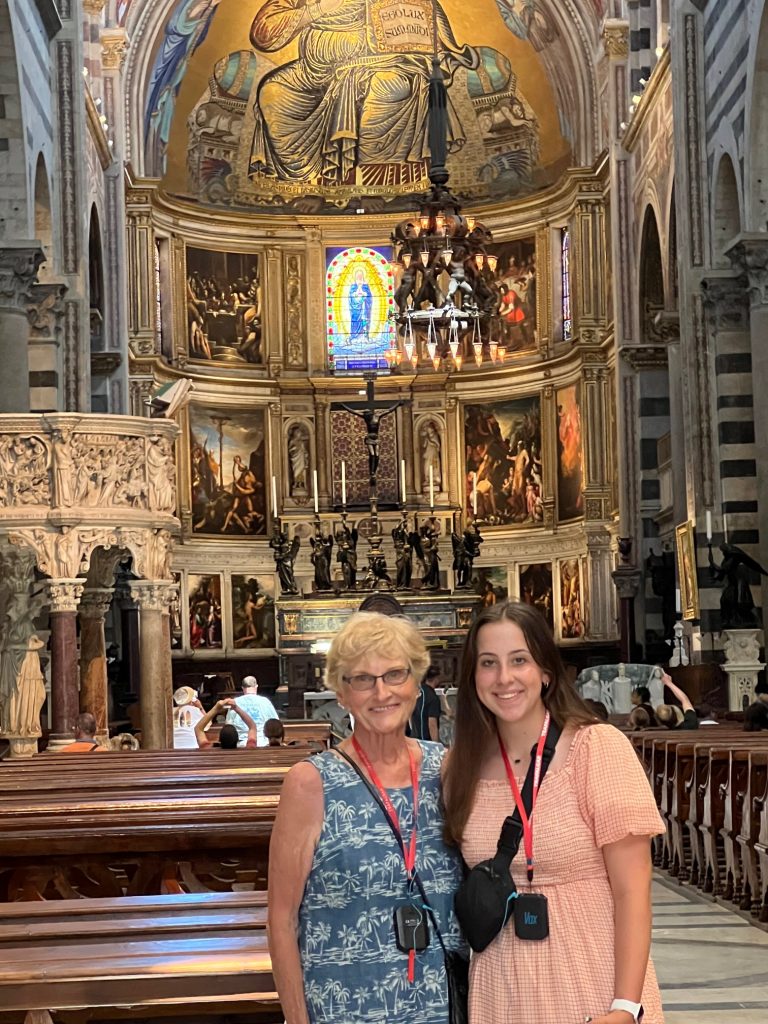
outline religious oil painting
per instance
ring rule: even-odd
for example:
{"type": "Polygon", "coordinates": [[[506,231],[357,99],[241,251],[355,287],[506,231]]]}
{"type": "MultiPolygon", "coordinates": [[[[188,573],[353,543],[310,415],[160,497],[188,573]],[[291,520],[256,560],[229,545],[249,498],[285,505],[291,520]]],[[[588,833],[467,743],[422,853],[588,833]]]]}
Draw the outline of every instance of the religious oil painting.
{"type": "Polygon", "coordinates": [[[464,411],[466,508],[468,516],[474,515],[479,523],[494,526],[539,524],[543,521],[540,401],[538,394],[529,397],[483,405],[466,405],[464,411]]]}
{"type": "Polygon", "coordinates": [[[190,426],[192,529],[196,534],[237,537],[266,534],[265,451],[265,419],[263,410],[256,408],[250,411],[227,409],[216,410],[191,405],[189,413],[190,426]]]}
{"type": "Polygon", "coordinates": [[[221,649],[223,645],[222,620],[222,597],[221,576],[217,574],[191,574],[187,574],[188,593],[190,647],[194,650],[203,649],[221,649]]]}
{"type": "Polygon", "coordinates": [[[573,127],[568,109],[559,109],[548,70],[566,58],[568,48],[559,25],[538,0],[339,0],[333,5],[309,4],[294,0],[176,0],[152,60],[143,116],[146,174],[161,178],[165,189],[210,205],[314,214],[321,212],[379,212],[387,205],[407,209],[406,197],[428,187],[429,153],[427,114],[432,55],[437,54],[447,87],[447,162],[453,188],[470,200],[526,195],[554,184],[572,161],[573,127]]]}
{"type": "Polygon", "coordinates": [[[520,600],[539,609],[551,628],[554,629],[553,577],[551,562],[524,564],[519,566],[519,592],[520,600]]]}
{"type": "Polygon", "coordinates": [[[570,558],[558,561],[558,567],[560,594],[560,639],[565,640],[577,640],[583,638],[586,632],[586,627],[583,616],[584,608],[582,593],[582,581],[581,564],[579,558],[570,558]]]}
{"type": "Polygon", "coordinates": [[[326,271],[325,310],[328,363],[329,369],[340,372],[356,372],[388,368],[385,353],[394,340],[394,326],[389,318],[394,306],[393,290],[392,253],[391,247],[371,248],[359,246],[354,247],[326,249],[326,271]]]}
{"type": "Polygon", "coordinates": [[[508,579],[508,572],[506,566],[475,566],[471,578],[471,588],[481,599],[481,607],[487,607],[506,600],[509,596],[508,579]]]}
{"type": "Polygon", "coordinates": [[[557,474],[558,520],[562,522],[582,517],[584,510],[583,487],[583,452],[581,422],[581,404],[580,385],[576,383],[556,391],[557,429],[557,449],[558,455],[557,474]]]}
{"type": "Polygon", "coordinates": [[[537,309],[536,252],[535,237],[525,239],[492,244],[487,247],[489,255],[495,255],[498,261],[494,273],[495,287],[500,297],[499,316],[501,327],[501,336],[493,339],[506,349],[506,354],[528,351],[537,348],[537,309]]]}
{"type": "Polygon", "coordinates": [[[189,354],[191,358],[235,364],[264,364],[264,351],[262,333],[263,317],[258,255],[217,251],[187,247],[185,295],[189,354]]]}
{"type": "Polygon", "coordinates": [[[254,649],[275,648],[275,589],[274,574],[263,572],[260,576],[233,574],[231,580],[232,630],[233,645],[235,649],[254,649]]]}
{"type": "Polygon", "coordinates": [[[697,570],[695,540],[693,524],[689,521],[677,526],[675,530],[676,540],[678,583],[680,591],[680,608],[683,620],[695,620],[699,618],[699,598],[697,580],[697,570]]]}

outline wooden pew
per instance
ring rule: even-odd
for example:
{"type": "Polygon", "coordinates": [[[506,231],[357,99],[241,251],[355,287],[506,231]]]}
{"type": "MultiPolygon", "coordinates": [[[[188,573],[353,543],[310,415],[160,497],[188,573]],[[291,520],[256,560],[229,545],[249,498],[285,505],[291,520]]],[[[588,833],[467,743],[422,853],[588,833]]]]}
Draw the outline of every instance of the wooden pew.
{"type": "Polygon", "coordinates": [[[741,855],[741,867],[743,882],[743,894],[740,906],[756,917],[760,914],[763,904],[763,894],[765,885],[768,881],[763,873],[761,885],[760,867],[756,847],[760,834],[761,814],[765,806],[768,787],[768,738],[764,746],[749,751],[747,776],[742,800],[741,825],[736,839],[741,855]]]}
{"type": "Polygon", "coordinates": [[[269,838],[283,779],[292,764],[306,756],[306,750],[291,748],[248,751],[168,751],[122,754],[50,755],[24,765],[18,778],[12,766],[0,767],[0,772],[0,839],[0,900],[135,895],[181,891],[226,890],[236,883],[265,886],[269,838]]]}
{"type": "Polygon", "coordinates": [[[231,1021],[238,1017],[267,1024],[282,1021],[266,941],[266,896],[261,892],[0,904],[0,1024],[22,1024],[30,1011],[56,1012],[56,1020],[75,1019],[93,1021],[185,1015],[200,1019],[231,1021]]]}

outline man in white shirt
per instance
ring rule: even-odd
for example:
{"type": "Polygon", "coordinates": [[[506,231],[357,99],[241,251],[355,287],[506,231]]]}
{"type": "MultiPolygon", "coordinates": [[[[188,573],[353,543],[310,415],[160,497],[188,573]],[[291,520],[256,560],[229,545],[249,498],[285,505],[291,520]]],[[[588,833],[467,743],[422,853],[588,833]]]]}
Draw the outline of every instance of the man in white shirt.
{"type": "MultiPolygon", "coordinates": [[[[258,682],[254,676],[250,675],[244,678],[241,684],[243,693],[235,699],[235,703],[246,712],[255,721],[257,728],[257,743],[258,747],[267,746],[269,742],[264,733],[264,724],[270,719],[277,719],[278,715],[272,703],[268,698],[258,695],[258,682]]],[[[234,710],[229,710],[226,717],[226,723],[234,725],[238,732],[238,747],[244,747],[248,737],[248,729],[245,723],[234,710]]]]}

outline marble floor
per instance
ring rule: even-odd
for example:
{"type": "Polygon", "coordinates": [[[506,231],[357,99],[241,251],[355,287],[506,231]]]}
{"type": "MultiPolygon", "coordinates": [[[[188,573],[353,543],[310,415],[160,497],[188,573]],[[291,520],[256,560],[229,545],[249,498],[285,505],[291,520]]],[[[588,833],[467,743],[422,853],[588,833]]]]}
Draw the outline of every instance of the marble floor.
{"type": "Polygon", "coordinates": [[[768,1019],[768,932],[754,926],[737,914],[659,875],[653,883],[654,908],[653,957],[662,992],[666,1024],[765,1024],[768,1019]]]}

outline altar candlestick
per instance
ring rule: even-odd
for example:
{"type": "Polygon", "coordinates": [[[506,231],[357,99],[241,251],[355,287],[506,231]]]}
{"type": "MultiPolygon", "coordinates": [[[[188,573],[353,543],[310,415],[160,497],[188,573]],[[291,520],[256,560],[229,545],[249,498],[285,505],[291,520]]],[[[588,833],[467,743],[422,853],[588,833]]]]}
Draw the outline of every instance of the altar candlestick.
{"type": "Polygon", "coordinates": [[[271,481],[272,505],[272,511],[273,517],[276,521],[278,515],[277,508],[277,500],[276,481],[276,477],[272,474],[271,481]]]}
{"type": "Polygon", "coordinates": [[[341,482],[342,504],[344,506],[346,506],[346,468],[345,461],[341,461],[341,482]]]}
{"type": "Polygon", "coordinates": [[[675,609],[678,614],[681,612],[681,593],[680,588],[676,588],[675,595],[675,602],[676,604],[675,609]]]}
{"type": "Polygon", "coordinates": [[[313,487],[314,507],[314,511],[316,514],[319,512],[318,489],[318,477],[317,470],[313,470],[313,487]]]}
{"type": "Polygon", "coordinates": [[[472,477],[472,500],[473,514],[475,518],[477,515],[477,472],[473,472],[472,477]]]}
{"type": "Polygon", "coordinates": [[[430,509],[434,509],[434,478],[433,467],[431,464],[429,467],[429,483],[430,505],[430,509]]]}
{"type": "Polygon", "coordinates": [[[401,503],[406,504],[406,477],[405,460],[401,459],[400,463],[401,503]]]}
{"type": "Polygon", "coordinates": [[[711,543],[712,537],[712,520],[711,511],[706,510],[706,533],[707,541],[711,543]]]}

